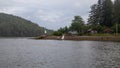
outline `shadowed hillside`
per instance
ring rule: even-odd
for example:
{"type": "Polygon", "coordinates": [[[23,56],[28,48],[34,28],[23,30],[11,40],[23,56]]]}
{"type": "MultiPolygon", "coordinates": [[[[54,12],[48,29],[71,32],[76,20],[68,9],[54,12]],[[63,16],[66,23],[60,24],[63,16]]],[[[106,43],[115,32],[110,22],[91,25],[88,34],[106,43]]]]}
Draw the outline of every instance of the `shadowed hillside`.
{"type": "Polygon", "coordinates": [[[44,30],[47,30],[48,34],[52,33],[52,30],[49,30],[42,27],[40,27],[36,24],[31,22],[31,21],[26,20],[20,17],[7,14],[3,13],[0,13],[0,36],[3,37],[27,37],[38,36],[44,34],[44,30]]]}

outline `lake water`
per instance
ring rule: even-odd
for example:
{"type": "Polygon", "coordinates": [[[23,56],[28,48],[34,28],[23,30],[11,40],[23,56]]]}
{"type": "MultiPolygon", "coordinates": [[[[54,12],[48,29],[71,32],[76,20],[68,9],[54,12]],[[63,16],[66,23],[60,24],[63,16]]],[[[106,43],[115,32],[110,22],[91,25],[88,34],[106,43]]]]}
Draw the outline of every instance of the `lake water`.
{"type": "Polygon", "coordinates": [[[1,38],[0,41],[0,68],[120,68],[120,42],[113,42],[95,41],[74,41],[56,40],[36,40],[24,38],[1,38]]]}

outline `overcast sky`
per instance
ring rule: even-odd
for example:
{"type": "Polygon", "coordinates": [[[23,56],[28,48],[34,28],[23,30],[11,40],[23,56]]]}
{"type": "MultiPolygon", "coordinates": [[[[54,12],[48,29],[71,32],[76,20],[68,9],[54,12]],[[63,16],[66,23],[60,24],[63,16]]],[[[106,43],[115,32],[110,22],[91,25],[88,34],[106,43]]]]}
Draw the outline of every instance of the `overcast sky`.
{"type": "Polygon", "coordinates": [[[49,29],[53,29],[56,30],[61,27],[63,27],[67,25],[68,27],[71,23],[72,18],[73,19],[75,15],[81,15],[85,22],[86,20],[87,22],[88,14],[89,16],[90,6],[93,4],[97,2],[97,0],[0,0],[0,12],[2,12],[15,15],[25,18],[32,21],[33,22],[39,24],[41,26],[45,27],[49,29]]]}

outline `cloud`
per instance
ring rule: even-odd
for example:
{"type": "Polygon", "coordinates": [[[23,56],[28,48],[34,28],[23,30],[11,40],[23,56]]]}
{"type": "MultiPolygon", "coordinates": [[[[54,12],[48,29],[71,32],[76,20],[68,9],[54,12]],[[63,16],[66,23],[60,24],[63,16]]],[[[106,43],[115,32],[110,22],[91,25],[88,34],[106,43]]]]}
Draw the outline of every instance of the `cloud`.
{"type": "Polygon", "coordinates": [[[70,25],[71,21],[74,17],[75,15],[79,15],[83,17],[86,22],[87,20],[88,14],[90,10],[90,6],[95,3],[96,3],[96,0],[28,0],[30,1],[24,0],[0,0],[0,12],[2,12],[12,14],[19,16],[20,16],[38,24],[41,26],[43,26],[47,28],[57,30],[59,28],[67,25],[68,26],[70,25]]]}
{"type": "Polygon", "coordinates": [[[0,12],[2,12],[10,14],[18,14],[22,12],[23,13],[25,13],[27,10],[25,8],[21,7],[5,7],[7,8],[2,8],[1,7],[0,12]]]}
{"type": "Polygon", "coordinates": [[[55,22],[60,19],[60,18],[63,14],[59,12],[52,12],[43,10],[39,10],[36,14],[36,17],[44,21],[49,22],[55,22]]]}

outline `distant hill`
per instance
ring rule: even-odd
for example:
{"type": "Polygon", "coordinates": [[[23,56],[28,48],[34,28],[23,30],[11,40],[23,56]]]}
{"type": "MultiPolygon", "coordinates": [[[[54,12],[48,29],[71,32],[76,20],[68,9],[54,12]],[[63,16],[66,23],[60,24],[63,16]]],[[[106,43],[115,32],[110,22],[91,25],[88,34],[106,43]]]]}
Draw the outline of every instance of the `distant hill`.
{"type": "Polygon", "coordinates": [[[44,31],[45,29],[48,33],[49,34],[53,32],[52,30],[49,30],[39,26],[37,24],[33,23],[30,21],[24,19],[20,17],[16,16],[3,13],[0,13],[0,37],[28,37],[39,36],[44,34],[44,31]]]}

